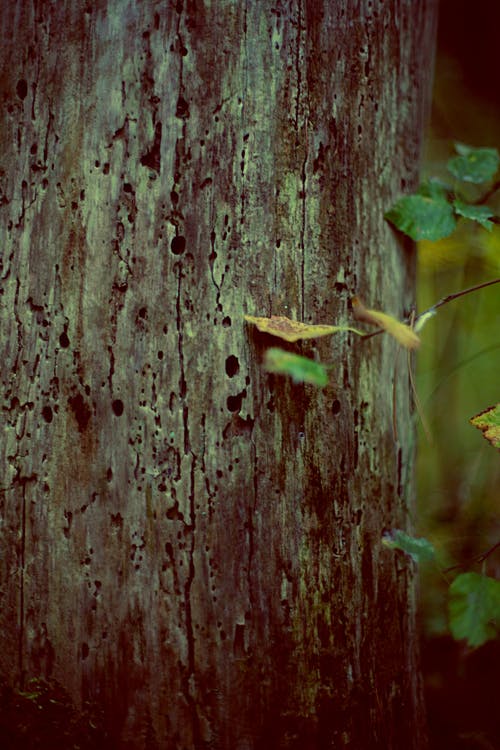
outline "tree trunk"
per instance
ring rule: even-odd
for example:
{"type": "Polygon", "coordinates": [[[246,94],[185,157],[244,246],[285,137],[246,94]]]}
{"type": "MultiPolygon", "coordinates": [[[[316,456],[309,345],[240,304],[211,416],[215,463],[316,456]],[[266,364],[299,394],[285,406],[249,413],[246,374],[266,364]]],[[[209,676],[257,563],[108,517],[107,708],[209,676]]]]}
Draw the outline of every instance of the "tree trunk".
{"type": "Polygon", "coordinates": [[[425,737],[415,618],[415,571],[412,563],[380,545],[384,529],[408,527],[413,490],[414,443],[407,366],[394,341],[382,335],[363,341],[347,333],[293,349],[332,363],[330,386],[320,389],[266,374],[261,365],[264,350],[276,341],[244,324],[243,315],[283,315],[314,323],[349,323],[351,295],[401,318],[412,307],[414,287],[414,248],[396,238],[382,217],[393,200],[415,185],[433,53],[434,0],[324,0],[135,2],[131,0],[43,2],[10,1],[2,10],[2,307],[1,374],[3,387],[1,629],[0,671],[17,687],[33,676],[56,679],[76,701],[102,705],[108,727],[119,747],[242,750],[272,748],[423,748],[425,737]]]}

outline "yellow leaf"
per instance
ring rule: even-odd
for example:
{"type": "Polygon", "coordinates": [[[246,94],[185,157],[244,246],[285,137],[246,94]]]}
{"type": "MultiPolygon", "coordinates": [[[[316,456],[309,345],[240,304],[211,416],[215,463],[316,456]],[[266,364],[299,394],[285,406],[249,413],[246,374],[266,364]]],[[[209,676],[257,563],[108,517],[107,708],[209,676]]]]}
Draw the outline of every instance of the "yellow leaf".
{"type": "Polygon", "coordinates": [[[487,409],[470,419],[470,423],[482,431],[485,438],[495,447],[500,449],[500,403],[499,403],[487,409]]]}
{"type": "Polygon", "coordinates": [[[420,340],[416,333],[407,325],[399,321],[394,317],[382,312],[365,308],[361,301],[356,296],[352,300],[353,315],[357,320],[378,326],[386,331],[396,339],[401,345],[410,350],[418,348],[420,344],[420,340]]]}
{"type": "Polygon", "coordinates": [[[292,320],[284,316],[258,317],[246,315],[244,317],[246,321],[257,326],[258,330],[277,337],[288,342],[295,342],[299,340],[311,339],[329,335],[342,331],[350,331],[363,336],[362,332],[348,326],[318,325],[312,325],[292,320]]]}

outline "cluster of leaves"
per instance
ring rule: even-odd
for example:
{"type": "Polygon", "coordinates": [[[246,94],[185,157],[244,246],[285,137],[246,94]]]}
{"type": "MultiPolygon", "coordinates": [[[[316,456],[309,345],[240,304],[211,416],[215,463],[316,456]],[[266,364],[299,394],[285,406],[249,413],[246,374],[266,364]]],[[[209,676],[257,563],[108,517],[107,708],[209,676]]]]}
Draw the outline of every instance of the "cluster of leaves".
{"type": "MultiPolygon", "coordinates": [[[[435,179],[430,179],[420,185],[416,194],[404,196],[397,201],[385,215],[387,220],[414,240],[426,240],[437,241],[450,235],[456,228],[458,219],[462,218],[475,222],[490,231],[496,218],[493,210],[485,204],[485,196],[474,203],[467,202],[463,194],[463,190],[435,179]]],[[[456,155],[447,161],[447,169],[456,180],[464,185],[488,185],[493,179],[500,165],[500,158],[497,150],[492,148],[475,148],[455,143],[456,155]]]]}
{"type": "MultiPolygon", "coordinates": [[[[451,633],[456,640],[465,640],[470,647],[477,647],[492,639],[496,638],[500,632],[500,581],[488,576],[469,571],[457,575],[449,587],[448,612],[451,633]]],[[[404,552],[419,564],[436,560],[436,551],[433,544],[425,538],[415,538],[400,530],[395,530],[384,536],[382,542],[386,547],[404,552]]]]}
{"type": "MultiPolygon", "coordinates": [[[[385,218],[397,228],[415,240],[426,240],[437,241],[450,235],[455,230],[459,217],[475,222],[490,231],[497,220],[494,211],[486,204],[486,198],[498,189],[498,183],[481,198],[473,203],[466,202],[461,191],[440,181],[431,179],[421,185],[416,194],[403,197],[385,214],[385,218]]],[[[476,647],[498,636],[500,629],[500,581],[474,572],[465,572],[456,576],[449,588],[448,610],[451,633],[456,640],[465,639],[470,647],[476,647]]],[[[456,155],[447,162],[447,171],[460,183],[478,185],[491,183],[500,165],[498,150],[490,148],[475,148],[456,143],[455,147],[456,155]]],[[[389,548],[401,550],[420,563],[434,560],[436,556],[434,546],[427,539],[411,537],[401,530],[396,530],[384,537],[383,542],[389,548]]],[[[496,404],[470,419],[471,424],[482,430],[485,438],[495,447],[500,449],[500,404],[496,404]]],[[[449,300],[445,299],[430,309],[432,314],[439,305],[449,300]]]]}
{"type": "MultiPolygon", "coordinates": [[[[245,314],[245,321],[256,326],[260,331],[290,343],[327,336],[340,332],[351,332],[362,337],[366,335],[362,330],[346,325],[314,325],[292,320],[284,316],[258,317],[245,314]]],[[[290,376],[294,382],[306,382],[323,388],[328,382],[328,370],[330,366],[300,355],[275,347],[266,350],[264,365],[269,372],[290,376]]],[[[377,326],[381,330],[385,330],[407,349],[416,349],[420,343],[420,339],[411,327],[384,312],[367,309],[358,298],[354,297],[352,301],[353,314],[357,320],[377,326]]]]}

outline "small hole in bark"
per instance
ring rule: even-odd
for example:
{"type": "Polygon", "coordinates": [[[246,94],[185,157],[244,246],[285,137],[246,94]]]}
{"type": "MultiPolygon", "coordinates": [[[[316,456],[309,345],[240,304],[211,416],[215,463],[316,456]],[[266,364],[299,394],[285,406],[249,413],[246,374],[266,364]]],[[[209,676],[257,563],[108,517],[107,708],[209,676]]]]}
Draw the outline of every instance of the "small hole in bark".
{"type": "Polygon", "coordinates": [[[69,339],[66,332],[62,332],[59,338],[59,343],[62,348],[68,348],[70,343],[69,339]]]}
{"type": "Polygon", "coordinates": [[[227,316],[223,318],[222,322],[222,326],[226,328],[230,327],[232,323],[231,318],[228,316],[227,316]]]}
{"type": "Polygon", "coordinates": [[[241,408],[243,398],[247,395],[245,390],[240,393],[234,396],[229,396],[227,399],[227,407],[229,411],[234,412],[239,412],[241,408]]]}
{"type": "Polygon", "coordinates": [[[176,117],[183,119],[189,118],[189,106],[187,101],[183,97],[179,97],[177,102],[176,113],[176,117]]]}
{"type": "Polygon", "coordinates": [[[89,648],[88,644],[84,642],[85,643],[82,643],[81,649],[82,659],[85,660],[89,655],[89,648]]]}
{"type": "Polygon", "coordinates": [[[51,407],[49,406],[44,406],[42,410],[42,415],[45,421],[48,423],[52,422],[53,417],[53,413],[51,407]]]}
{"type": "Polygon", "coordinates": [[[185,237],[181,235],[177,235],[172,239],[171,246],[171,250],[173,254],[177,255],[181,255],[185,250],[186,242],[185,237]]]}
{"type": "Polygon", "coordinates": [[[341,405],[339,401],[340,400],[335,399],[332,405],[332,413],[333,415],[337,415],[340,411],[341,409],[341,405]]]}
{"type": "Polygon", "coordinates": [[[28,88],[26,79],[22,79],[17,82],[16,89],[17,96],[22,100],[26,99],[28,88]]]}
{"type": "Polygon", "coordinates": [[[120,399],[115,399],[112,403],[112,407],[113,411],[116,416],[120,416],[122,415],[124,410],[124,406],[122,400],[120,399]]]}
{"type": "Polygon", "coordinates": [[[238,373],[239,369],[239,361],[237,357],[231,354],[226,360],[225,367],[228,377],[232,378],[238,373]]]}

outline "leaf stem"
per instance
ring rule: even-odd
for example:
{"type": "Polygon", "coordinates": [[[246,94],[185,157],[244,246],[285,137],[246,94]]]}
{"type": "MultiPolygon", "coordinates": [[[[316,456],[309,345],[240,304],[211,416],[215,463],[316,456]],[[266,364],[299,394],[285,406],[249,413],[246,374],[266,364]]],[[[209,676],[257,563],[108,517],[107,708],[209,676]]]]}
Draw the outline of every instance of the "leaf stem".
{"type": "Polygon", "coordinates": [[[482,205],[486,203],[500,188],[500,181],[496,181],[492,186],[484,195],[471,205],[482,205]]]}

